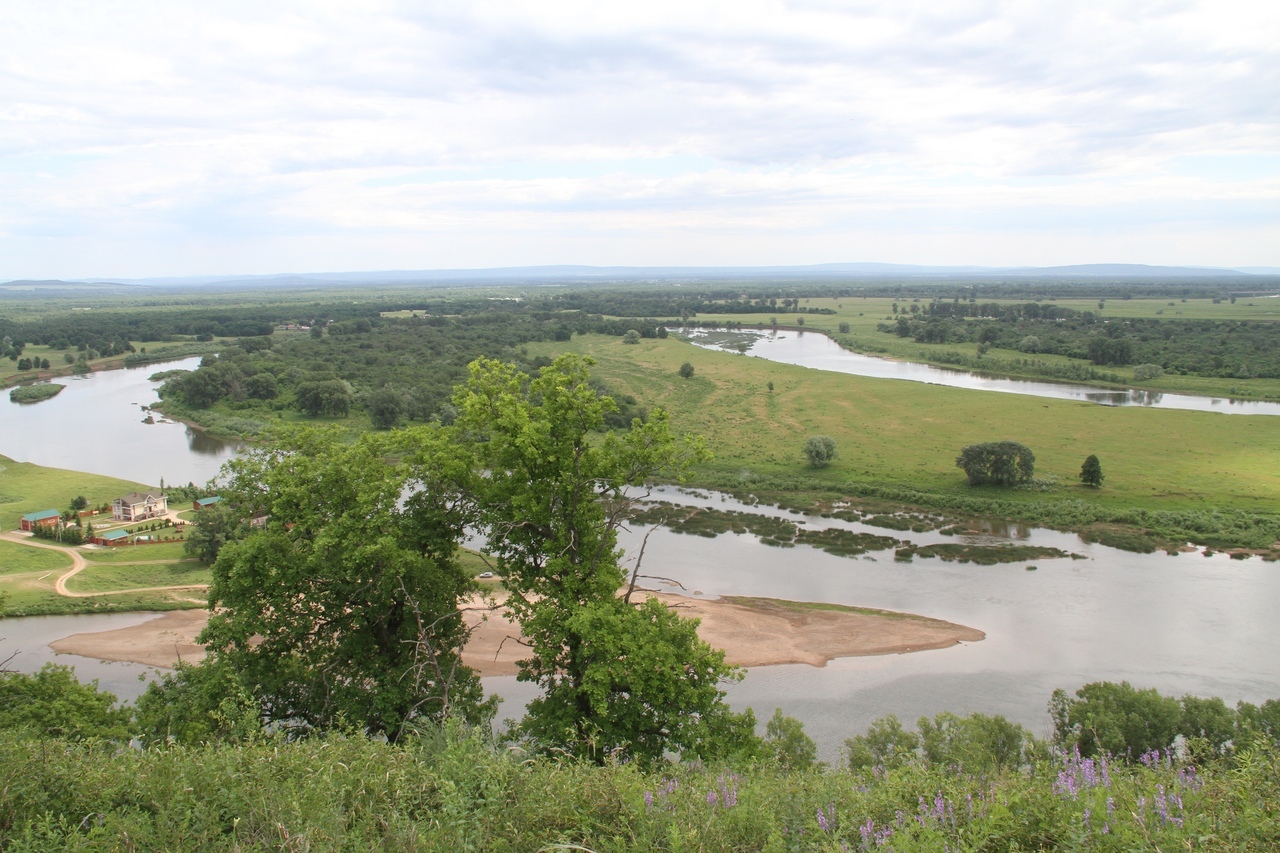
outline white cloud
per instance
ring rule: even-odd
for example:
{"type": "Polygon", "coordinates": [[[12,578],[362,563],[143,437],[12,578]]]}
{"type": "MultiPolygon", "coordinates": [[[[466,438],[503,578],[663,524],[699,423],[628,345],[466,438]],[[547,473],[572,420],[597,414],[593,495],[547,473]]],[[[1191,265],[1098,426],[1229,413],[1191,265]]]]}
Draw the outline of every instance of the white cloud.
{"type": "Polygon", "coordinates": [[[1280,14],[1268,4],[1236,2],[936,3],[735,2],[418,4],[115,2],[27,4],[0,40],[0,277],[161,274],[542,263],[757,263],[847,260],[1002,263],[1122,261],[1217,264],[1280,264],[1280,189],[1274,155],[1280,148],[1280,50],[1274,45],[1280,14]]]}

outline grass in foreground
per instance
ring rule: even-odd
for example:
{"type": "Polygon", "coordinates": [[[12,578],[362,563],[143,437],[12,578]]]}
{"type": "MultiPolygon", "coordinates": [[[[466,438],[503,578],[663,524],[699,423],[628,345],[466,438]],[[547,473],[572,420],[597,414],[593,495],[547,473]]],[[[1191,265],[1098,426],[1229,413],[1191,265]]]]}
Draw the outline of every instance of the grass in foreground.
{"type": "Polygon", "coordinates": [[[1280,761],[1271,747],[1253,748],[1246,760],[1196,767],[1159,757],[1149,765],[1086,764],[1073,756],[1041,759],[1025,771],[979,772],[921,764],[875,771],[804,769],[789,771],[770,761],[708,767],[672,766],[649,774],[627,764],[600,767],[530,758],[498,749],[481,736],[448,737],[430,733],[397,746],[352,736],[180,749],[138,751],[40,740],[4,732],[0,737],[0,846],[15,850],[60,849],[202,850],[357,849],[547,851],[736,851],[1147,850],[1275,850],[1280,843],[1280,761]]]}

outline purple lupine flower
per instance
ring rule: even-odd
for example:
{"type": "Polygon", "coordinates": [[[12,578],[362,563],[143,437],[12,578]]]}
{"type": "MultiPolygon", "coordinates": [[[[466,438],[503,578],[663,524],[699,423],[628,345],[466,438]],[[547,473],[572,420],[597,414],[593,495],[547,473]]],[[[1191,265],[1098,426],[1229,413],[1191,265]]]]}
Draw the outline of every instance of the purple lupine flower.
{"type": "Polygon", "coordinates": [[[644,793],[644,799],[648,810],[652,810],[653,806],[654,800],[652,792],[646,790],[644,793]]]}
{"type": "Polygon", "coordinates": [[[821,831],[826,832],[830,832],[830,826],[824,812],[823,808],[819,807],[816,813],[816,817],[818,825],[821,831]]]}
{"type": "Polygon", "coordinates": [[[1086,808],[1083,813],[1082,819],[1082,823],[1086,831],[1090,830],[1091,809],[1086,808]]]}
{"type": "Polygon", "coordinates": [[[713,790],[708,792],[707,797],[706,797],[708,806],[714,807],[717,803],[718,799],[716,791],[713,790]]]}
{"type": "Polygon", "coordinates": [[[864,846],[870,845],[872,839],[875,835],[875,827],[872,819],[868,818],[865,824],[862,824],[859,829],[864,846]]]}

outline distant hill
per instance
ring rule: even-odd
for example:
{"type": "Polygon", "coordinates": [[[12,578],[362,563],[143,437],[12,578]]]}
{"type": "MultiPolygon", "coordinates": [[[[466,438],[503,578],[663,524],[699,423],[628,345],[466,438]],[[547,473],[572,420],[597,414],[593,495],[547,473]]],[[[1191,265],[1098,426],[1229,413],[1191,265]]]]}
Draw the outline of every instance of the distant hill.
{"type": "Polygon", "coordinates": [[[768,280],[878,279],[883,280],[960,279],[1110,279],[1114,280],[1223,279],[1246,280],[1280,275],[1280,268],[1254,267],[1237,269],[1111,263],[1033,267],[940,266],[864,262],[765,266],[617,266],[553,265],[465,269],[398,270],[171,277],[134,279],[50,280],[22,280],[0,283],[0,289],[14,291],[39,289],[45,292],[90,289],[162,287],[168,288],[321,287],[332,285],[357,285],[426,283],[468,285],[528,283],[532,284],[610,282],[768,280]]]}

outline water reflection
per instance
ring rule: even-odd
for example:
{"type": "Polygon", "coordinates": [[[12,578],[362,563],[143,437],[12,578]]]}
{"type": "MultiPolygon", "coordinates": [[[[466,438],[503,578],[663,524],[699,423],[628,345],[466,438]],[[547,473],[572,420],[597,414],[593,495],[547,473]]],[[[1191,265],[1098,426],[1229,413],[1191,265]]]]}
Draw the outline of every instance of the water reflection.
{"type": "Polygon", "coordinates": [[[734,331],[732,341],[725,341],[723,332],[692,329],[679,332],[698,346],[740,351],[738,342],[749,341],[748,354],[777,362],[861,376],[919,382],[967,389],[1019,394],[1057,399],[1076,400],[1111,406],[1133,406],[1259,415],[1280,415],[1280,403],[1193,396],[1135,389],[1108,391],[1089,386],[1055,382],[995,377],[969,371],[875,357],[845,350],[823,333],[799,334],[746,330],[734,331]]]}
{"type": "Polygon", "coordinates": [[[235,442],[230,442],[211,436],[203,430],[187,426],[186,431],[189,449],[194,453],[222,458],[226,458],[234,454],[240,445],[235,442]]]}

